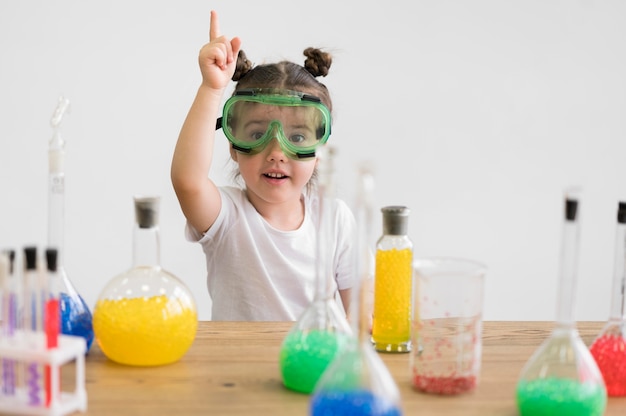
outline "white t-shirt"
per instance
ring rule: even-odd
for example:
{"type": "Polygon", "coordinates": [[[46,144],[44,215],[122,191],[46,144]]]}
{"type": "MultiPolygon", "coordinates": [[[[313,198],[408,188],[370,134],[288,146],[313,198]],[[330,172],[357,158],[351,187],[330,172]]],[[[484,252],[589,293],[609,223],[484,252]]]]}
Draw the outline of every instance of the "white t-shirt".
{"type": "MultiPolygon", "coordinates": [[[[296,321],[312,301],[315,290],[316,268],[316,239],[318,218],[317,197],[308,197],[303,195],[305,210],[304,220],[299,229],[291,231],[281,231],[274,228],[259,214],[249,201],[242,189],[234,187],[221,187],[222,208],[214,224],[204,235],[187,224],[185,233],[188,240],[200,242],[206,257],[208,290],[212,300],[212,320],[281,321],[296,321]]],[[[333,291],[347,289],[352,285],[354,268],[355,218],[345,202],[335,199],[333,203],[333,237],[329,239],[334,277],[333,291]]]]}

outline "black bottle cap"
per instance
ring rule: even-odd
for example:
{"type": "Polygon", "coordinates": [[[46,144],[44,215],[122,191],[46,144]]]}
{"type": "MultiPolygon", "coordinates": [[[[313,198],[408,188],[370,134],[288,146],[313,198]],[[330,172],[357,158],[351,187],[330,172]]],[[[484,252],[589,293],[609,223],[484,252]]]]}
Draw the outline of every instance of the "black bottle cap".
{"type": "Polygon", "coordinates": [[[47,269],[48,271],[53,272],[57,271],[57,265],[58,253],[57,249],[53,248],[48,248],[46,251],[46,255],[47,269]]]}
{"type": "Polygon", "coordinates": [[[381,209],[383,216],[383,234],[388,235],[405,235],[408,231],[408,217],[410,212],[409,208],[402,206],[386,206],[381,209]]]}
{"type": "Polygon", "coordinates": [[[578,208],[578,200],[569,198],[567,198],[565,204],[565,219],[568,221],[575,221],[576,219],[578,208]]]}
{"type": "Polygon", "coordinates": [[[24,248],[25,262],[27,271],[28,270],[35,270],[37,266],[37,248],[34,246],[29,246],[24,248]]]}
{"type": "Polygon", "coordinates": [[[160,198],[157,196],[134,196],[135,214],[136,224],[141,228],[152,228],[158,226],[159,208],[160,198]]]}
{"type": "Polygon", "coordinates": [[[626,202],[622,202],[620,201],[618,205],[617,220],[617,222],[621,224],[625,224],[626,222],[626,202]]]}

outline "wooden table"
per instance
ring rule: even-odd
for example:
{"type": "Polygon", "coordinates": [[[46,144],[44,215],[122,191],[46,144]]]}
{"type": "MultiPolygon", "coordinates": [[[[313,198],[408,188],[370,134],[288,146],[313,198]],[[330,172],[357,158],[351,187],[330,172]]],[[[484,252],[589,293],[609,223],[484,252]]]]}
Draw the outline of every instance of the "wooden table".
{"type": "MultiPolygon", "coordinates": [[[[282,385],[278,362],[280,344],[293,323],[287,322],[212,322],[204,321],[199,324],[196,340],[188,352],[179,362],[161,367],[141,368],[118,365],[108,360],[95,343],[86,360],[86,383],[88,394],[88,415],[174,415],[178,416],[199,415],[275,415],[295,416],[308,414],[309,396],[287,390],[282,385]]],[[[514,395],[516,383],[522,367],[537,347],[548,335],[553,326],[552,322],[485,322],[483,333],[483,360],[480,384],[474,392],[457,396],[441,396],[418,393],[411,388],[409,374],[409,354],[381,354],[383,359],[399,386],[405,415],[469,416],[476,415],[518,416],[514,395]]],[[[577,325],[583,340],[589,345],[602,327],[602,322],[584,322],[577,325]]],[[[606,415],[626,415],[626,398],[609,398],[606,415]]]]}

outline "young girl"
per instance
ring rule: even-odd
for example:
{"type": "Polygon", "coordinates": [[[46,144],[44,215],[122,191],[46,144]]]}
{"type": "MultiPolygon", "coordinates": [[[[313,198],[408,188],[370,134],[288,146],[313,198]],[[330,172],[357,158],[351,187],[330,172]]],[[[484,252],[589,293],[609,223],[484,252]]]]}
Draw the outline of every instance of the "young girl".
{"type": "MultiPolygon", "coordinates": [[[[297,320],[313,299],[315,289],[316,234],[318,218],[311,182],[315,176],[317,161],[314,150],[327,141],[330,134],[330,111],[332,107],[328,89],[315,78],[326,75],[332,58],[318,49],[307,48],[305,67],[287,61],[253,67],[240,49],[241,40],[236,37],[229,39],[220,34],[217,14],[211,11],[210,43],[203,46],[199,54],[202,82],[179,135],[171,167],[172,183],[187,221],[186,238],[200,243],[206,256],[208,290],[213,302],[212,320],[297,320]],[[221,128],[231,144],[230,156],[237,165],[244,187],[219,187],[207,176],[211,165],[216,127],[221,128]],[[228,99],[220,115],[220,107],[223,94],[231,79],[237,82],[233,96],[228,99]]],[[[346,203],[334,199],[333,208],[335,225],[331,252],[336,288],[347,312],[353,268],[354,218],[346,203]]]]}

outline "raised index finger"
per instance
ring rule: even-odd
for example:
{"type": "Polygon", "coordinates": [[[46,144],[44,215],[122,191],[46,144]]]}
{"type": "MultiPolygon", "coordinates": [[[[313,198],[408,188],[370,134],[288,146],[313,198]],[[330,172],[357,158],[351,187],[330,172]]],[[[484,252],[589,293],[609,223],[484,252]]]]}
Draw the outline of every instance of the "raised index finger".
{"type": "Polygon", "coordinates": [[[211,11],[210,28],[210,39],[208,40],[212,40],[220,36],[219,22],[218,19],[217,12],[213,10],[211,11]]]}

